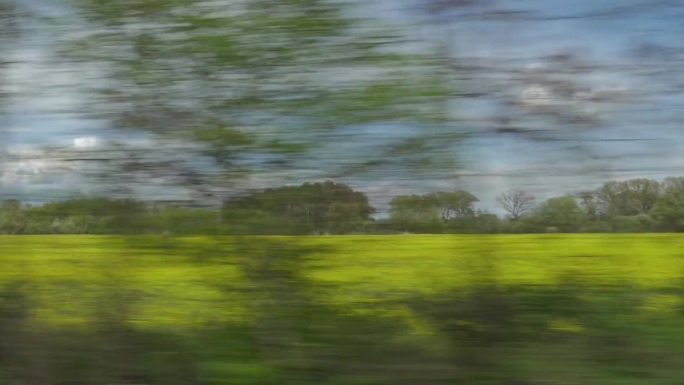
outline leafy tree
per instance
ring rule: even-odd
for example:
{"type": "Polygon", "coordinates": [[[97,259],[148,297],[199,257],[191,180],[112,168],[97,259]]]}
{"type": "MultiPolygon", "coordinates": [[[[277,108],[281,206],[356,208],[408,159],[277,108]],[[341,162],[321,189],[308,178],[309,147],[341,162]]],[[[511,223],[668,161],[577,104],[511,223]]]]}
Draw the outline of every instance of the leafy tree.
{"type": "Polygon", "coordinates": [[[603,217],[606,213],[606,207],[605,203],[601,198],[601,190],[591,191],[593,190],[585,190],[576,194],[580,207],[589,220],[595,221],[603,217]]]}
{"type": "Polygon", "coordinates": [[[6,234],[19,234],[24,233],[27,223],[25,208],[21,201],[17,200],[4,200],[0,206],[0,232],[6,234]]]}
{"type": "Polygon", "coordinates": [[[633,215],[647,213],[651,210],[657,201],[660,194],[660,184],[656,181],[644,178],[638,178],[625,181],[614,181],[605,183],[601,190],[601,198],[605,203],[607,212],[612,215],[633,215]]]}
{"type": "Polygon", "coordinates": [[[327,224],[327,231],[334,234],[344,234],[354,232],[362,226],[370,221],[369,215],[366,211],[365,205],[361,205],[353,203],[334,202],[329,207],[325,215],[325,221],[327,224]]]}
{"type": "Polygon", "coordinates": [[[468,191],[459,190],[452,192],[439,192],[428,194],[425,197],[426,201],[431,202],[439,210],[442,220],[446,222],[456,218],[473,217],[475,214],[474,204],[480,200],[468,191]]]}
{"type": "Polygon", "coordinates": [[[659,221],[663,230],[668,231],[684,231],[684,191],[680,191],[678,187],[670,186],[656,204],[651,211],[652,216],[659,221]]]}
{"type": "Polygon", "coordinates": [[[489,234],[493,234],[500,233],[502,229],[501,225],[502,221],[494,214],[484,212],[480,212],[476,217],[476,231],[479,233],[489,234]]]}
{"type": "Polygon", "coordinates": [[[655,228],[656,222],[652,216],[648,214],[637,214],[639,215],[625,216],[615,216],[608,218],[608,223],[610,226],[610,232],[625,233],[634,233],[647,232],[651,231],[655,228]]]}
{"type": "MultiPolygon", "coordinates": [[[[159,155],[166,146],[156,145],[136,154],[134,160],[117,155],[112,167],[97,175],[104,180],[135,182],[135,175],[173,176],[192,189],[228,189],[232,180],[248,171],[286,169],[296,164],[310,163],[313,152],[332,154],[335,150],[329,145],[351,140],[346,130],[353,125],[394,122],[419,126],[423,134],[386,145],[376,151],[360,153],[337,152],[336,167],[324,171],[335,175],[396,170],[431,165],[436,168],[446,152],[437,150],[442,146],[452,146],[459,136],[447,128],[449,119],[444,101],[450,96],[439,63],[431,54],[408,54],[403,47],[408,37],[381,24],[349,16],[350,3],[321,0],[252,0],[247,2],[188,0],[71,0],[80,23],[75,23],[77,32],[66,37],[60,46],[63,56],[88,68],[97,65],[98,75],[84,91],[90,96],[87,110],[109,121],[121,130],[143,130],[161,139],[191,142],[183,151],[193,153],[193,147],[220,166],[220,172],[183,177],[192,165],[177,158],[160,162],[159,155]]],[[[131,151],[122,146],[117,153],[131,151]]]]}
{"type": "Polygon", "coordinates": [[[684,193],[684,177],[669,177],[665,178],[661,184],[661,189],[664,194],[675,192],[679,192],[684,193]]]}
{"type": "Polygon", "coordinates": [[[571,196],[563,196],[549,199],[545,202],[541,204],[534,214],[534,221],[547,228],[556,228],[560,231],[565,232],[573,232],[578,231],[581,227],[585,218],[575,198],[571,196]]]}
{"type": "Polygon", "coordinates": [[[390,211],[390,221],[394,227],[401,231],[420,232],[441,232],[443,221],[441,214],[438,207],[433,200],[421,195],[412,195],[408,196],[398,196],[392,199],[390,211]]]}
{"type": "Polygon", "coordinates": [[[216,234],[224,231],[219,222],[217,212],[209,210],[193,209],[178,207],[168,206],[166,207],[158,207],[148,210],[146,214],[141,216],[138,220],[142,222],[141,227],[143,233],[178,235],[216,234]]]}
{"type": "Polygon", "coordinates": [[[445,231],[453,233],[466,234],[495,234],[502,231],[502,221],[494,214],[493,214],[478,210],[471,216],[454,218],[445,224],[445,231]]]}
{"type": "Polygon", "coordinates": [[[313,231],[338,233],[352,231],[370,218],[373,211],[365,194],[354,190],[347,185],[330,181],[319,183],[306,183],[299,186],[285,186],[277,188],[272,188],[243,197],[227,200],[223,208],[224,216],[228,222],[240,221],[240,217],[258,215],[271,221],[281,219],[290,225],[295,224],[302,231],[309,232],[313,231]]]}
{"type": "Polygon", "coordinates": [[[88,198],[74,198],[69,200],[49,202],[41,206],[33,208],[28,213],[33,220],[37,220],[42,222],[49,221],[52,232],[61,233],[93,233],[116,234],[136,234],[144,232],[145,223],[142,221],[147,209],[146,203],[130,199],[88,198]]]}
{"type": "Polygon", "coordinates": [[[399,228],[403,231],[420,232],[440,232],[447,222],[452,229],[474,226],[474,222],[468,220],[476,217],[474,204],[480,200],[468,191],[458,190],[451,192],[438,192],[421,195],[401,196],[396,197],[391,201],[390,220],[394,227],[399,228]]]}

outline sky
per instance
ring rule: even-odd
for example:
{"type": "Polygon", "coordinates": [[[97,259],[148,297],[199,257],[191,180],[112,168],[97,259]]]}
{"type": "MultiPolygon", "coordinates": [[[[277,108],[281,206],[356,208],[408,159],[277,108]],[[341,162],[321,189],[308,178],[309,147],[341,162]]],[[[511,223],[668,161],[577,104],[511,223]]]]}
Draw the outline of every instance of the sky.
{"type": "MultiPolygon", "coordinates": [[[[423,180],[380,178],[372,180],[349,180],[350,184],[368,193],[373,203],[382,210],[392,195],[461,188],[472,191],[481,199],[480,207],[500,214],[495,202],[496,194],[511,188],[525,188],[542,198],[594,187],[607,180],[640,177],[660,178],[684,174],[684,134],[679,126],[684,114],[684,94],[675,87],[684,83],[676,68],[662,62],[647,62],[629,55],[631,47],[646,42],[677,46],[684,26],[684,8],[675,2],[622,0],[619,7],[660,3],[664,6],[612,18],[567,18],[572,15],[597,14],[604,10],[616,10],[616,0],[507,0],[502,6],[530,11],[553,20],[514,22],[458,22],[451,43],[459,55],[490,63],[502,63],[528,70],[543,66],[542,57],[570,50],[601,65],[602,69],[580,77],[581,82],[591,90],[621,90],[629,95],[629,102],[604,105],[585,103],[581,108],[590,108],[604,119],[601,127],[575,132],[576,127],[559,125],[552,127],[575,142],[537,142],[510,135],[477,135],[490,124],[495,104],[490,100],[454,102],[454,115],[464,120],[464,131],[476,134],[458,145],[460,167],[429,183],[423,180]],[[665,82],[642,74],[645,70],[674,68],[665,82]]],[[[14,162],[5,163],[0,172],[0,198],[42,199],[67,195],[73,191],[94,192],[97,187],[81,178],[82,169],[46,158],[36,147],[45,145],[75,149],[95,149],[103,140],[114,138],[134,142],[147,140],[144,136],[123,135],[108,128],[107,122],[88,119],[74,112],[84,96],[74,93],[63,93],[64,87],[83,81],[71,68],[57,66],[46,59],[46,39],[35,36],[24,41],[11,55],[23,63],[12,68],[8,75],[10,90],[22,95],[11,106],[11,113],[0,121],[6,129],[0,131],[0,148],[13,153],[14,162]]],[[[412,7],[417,0],[374,0],[365,2],[363,13],[371,12],[394,21],[415,20],[416,14],[412,7]]],[[[526,89],[516,89],[509,80],[494,81],[490,74],[464,82],[464,86],[475,89],[489,83],[501,94],[522,95],[526,89]]],[[[399,135],[399,128],[388,125],[363,129],[347,145],[353,152],[355,144],[364,142],[364,135],[393,137],[399,135]]],[[[257,176],[255,183],[276,185],[296,180],[293,172],[257,176]]],[[[52,0],[27,0],[26,4],[48,12],[61,12],[52,0]]],[[[183,192],[150,188],[149,192],[177,197],[183,192]]],[[[416,33],[432,34],[434,30],[424,25],[416,33]]],[[[675,54],[671,59],[674,67],[680,58],[675,54]]],[[[530,121],[531,126],[549,124],[530,121]]]]}

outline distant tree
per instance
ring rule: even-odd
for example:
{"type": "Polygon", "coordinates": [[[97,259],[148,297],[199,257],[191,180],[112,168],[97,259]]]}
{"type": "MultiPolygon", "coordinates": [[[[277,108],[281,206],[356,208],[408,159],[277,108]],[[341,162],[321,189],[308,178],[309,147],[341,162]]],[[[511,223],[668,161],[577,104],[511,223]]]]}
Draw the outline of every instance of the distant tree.
{"type": "Polygon", "coordinates": [[[561,197],[552,198],[541,204],[534,214],[534,218],[537,223],[543,227],[550,228],[556,228],[561,232],[576,232],[581,228],[585,218],[584,214],[581,210],[575,198],[571,196],[563,196],[561,197]]]}
{"type": "Polygon", "coordinates": [[[145,233],[160,234],[183,235],[214,234],[223,232],[218,226],[217,219],[217,212],[209,210],[192,209],[181,207],[168,206],[166,207],[158,207],[149,210],[147,214],[138,219],[143,222],[141,228],[141,232],[145,233]]]}
{"type": "Polygon", "coordinates": [[[475,214],[474,204],[480,200],[468,191],[458,190],[453,192],[438,192],[425,195],[424,198],[430,204],[434,205],[438,210],[443,221],[447,222],[456,218],[473,217],[475,214]]]}
{"type": "MultiPolygon", "coordinates": [[[[353,230],[369,219],[373,211],[365,194],[354,190],[345,184],[326,181],[321,183],[306,183],[299,186],[285,186],[277,188],[271,188],[242,197],[231,199],[225,202],[223,208],[223,215],[230,222],[242,221],[245,216],[253,217],[250,222],[256,217],[264,219],[268,218],[267,222],[280,221],[289,225],[296,224],[297,232],[344,232],[353,230]]],[[[257,223],[255,231],[259,231],[257,223]]]]}
{"type": "Polygon", "coordinates": [[[470,219],[475,218],[476,214],[474,204],[480,200],[473,194],[463,190],[458,190],[451,192],[438,192],[421,195],[399,196],[391,200],[390,221],[395,228],[400,228],[404,231],[433,233],[442,231],[446,224],[453,231],[462,232],[464,227],[469,229],[475,225],[470,219]]]}
{"type": "Polygon", "coordinates": [[[23,234],[27,225],[27,221],[25,208],[21,201],[12,199],[12,200],[4,200],[0,206],[0,233],[9,234],[23,234]]]}
{"type": "Polygon", "coordinates": [[[74,198],[66,200],[49,202],[41,206],[33,208],[27,213],[33,221],[43,222],[50,221],[51,232],[60,233],[90,233],[113,234],[136,234],[144,230],[142,219],[147,210],[146,202],[130,199],[112,199],[101,197],[94,198],[74,198]]]}
{"type": "Polygon", "coordinates": [[[661,192],[664,194],[672,192],[679,192],[684,194],[684,177],[669,177],[665,178],[661,184],[661,192]]]}
{"type": "Polygon", "coordinates": [[[427,232],[432,233],[437,232],[441,232],[442,224],[442,214],[436,204],[434,199],[421,195],[412,195],[408,196],[398,196],[392,199],[390,211],[390,223],[399,230],[413,232],[427,232]]]}
{"type": "Polygon", "coordinates": [[[649,232],[655,230],[657,222],[650,214],[640,214],[636,215],[626,216],[614,216],[606,219],[610,227],[610,232],[621,233],[638,233],[649,232]]]}
{"type": "Polygon", "coordinates": [[[667,231],[684,231],[684,191],[679,190],[679,188],[671,185],[660,198],[651,211],[651,214],[660,224],[661,229],[667,231]]]}
{"type": "Polygon", "coordinates": [[[483,212],[477,214],[476,219],[476,232],[486,234],[495,234],[501,232],[501,221],[497,215],[489,213],[483,212]]]}
{"type": "Polygon", "coordinates": [[[497,201],[502,208],[509,214],[512,220],[517,220],[525,213],[529,211],[533,207],[535,198],[533,195],[525,191],[516,189],[513,189],[498,196],[497,201]]]}
{"type": "Polygon", "coordinates": [[[579,202],[580,207],[589,220],[597,220],[605,214],[605,202],[601,198],[601,190],[587,190],[579,192],[575,195],[579,202]]]}
{"type": "Polygon", "coordinates": [[[468,234],[495,234],[502,231],[501,220],[494,214],[493,214],[478,210],[472,216],[455,218],[447,223],[445,230],[451,233],[468,234]]]}
{"type": "Polygon", "coordinates": [[[324,220],[327,224],[326,228],[328,233],[337,234],[343,234],[352,232],[358,229],[370,220],[368,213],[367,213],[364,205],[353,203],[334,202],[327,209],[324,220]]]}
{"type": "Polygon", "coordinates": [[[657,181],[644,178],[640,178],[623,181],[613,181],[605,183],[601,190],[601,198],[606,206],[607,213],[611,215],[634,215],[647,213],[651,210],[658,200],[660,193],[661,186],[657,181]]]}

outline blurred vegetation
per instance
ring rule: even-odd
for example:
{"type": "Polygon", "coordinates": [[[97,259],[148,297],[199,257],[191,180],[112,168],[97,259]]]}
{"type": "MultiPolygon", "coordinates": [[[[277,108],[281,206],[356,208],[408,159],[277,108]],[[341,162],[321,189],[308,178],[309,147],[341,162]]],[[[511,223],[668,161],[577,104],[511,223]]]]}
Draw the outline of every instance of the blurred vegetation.
{"type": "Polygon", "coordinates": [[[546,384],[569,383],[602,384],[677,384],[684,373],[684,301],[679,253],[683,240],[669,235],[555,236],[518,236],[310,237],[82,237],[3,237],[0,307],[0,383],[15,384],[408,384],[418,382],[432,384],[546,384]]]}
{"type": "MultiPolygon", "coordinates": [[[[630,384],[680,385],[684,376],[684,280],[680,236],[659,234],[533,234],[529,233],[644,233],[684,231],[684,178],[611,180],[599,188],[541,200],[525,190],[504,191],[497,199],[504,216],[483,210],[476,194],[458,188],[413,195],[394,194],[386,214],[372,206],[368,196],[339,181],[346,177],[424,180],[455,177],[464,136],[509,135],[542,143],[568,142],[583,161],[596,159],[582,134],[608,125],[601,108],[627,102],[624,90],[586,87],[581,76],[597,75],[599,66],[576,55],[561,52],[542,59],[547,69],[517,67],[460,57],[450,43],[455,35],[447,19],[545,18],[540,14],[495,6],[489,1],[434,0],[417,2],[414,22],[427,14],[435,29],[389,22],[351,1],[301,0],[68,0],[59,3],[60,17],[34,17],[29,2],[0,0],[0,49],[16,53],[35,27],[34,48],[77,81],[60,89],[60,99],[75,98],[58,112],[104,123],[107,135],[86,138],[72,147],[12,152],[5,145],[16,128],[4,123],[27,91],[8,71],[24,64],[0,59],[0,166],[14,164],[18,170],[3,175],[2,183],[48,178],[22,164],[34,155],[87,178],[95,194],[34,204],[6,199],[0,205],[0,234],[0,258],[0,385],[187,385],[191,384],[318,385],[485,384],[491,385],[630,384]],[[491,119],[474,135],[457,102],[494,96],[491,119]],[[138,187],[185,188],[191,198],[174,202],[132,193],[138,187]],[[280,187],[244,189],[261,176],[273,186],[278,176],[291,183],[280,187]],[[305,183],[295,177],[313,170],[325,181],[305,183]]],[[[593,18],[641,10],[643,5],[584,15],[593,18]]],[[[657,72],[669,82],[678,66],[657,72]]],[[[40,95],[54,90],[38,86],[40,95]]]]}
{"type": "Polygon", "coordinates": [[[535,202],[535,196],[520,189],[502,193],[499,198],[501,208],[506,214],[498,215],[477,208],[479,200],[474,194],[463,190],[393,197],[388,216],[378,216],[365,194],[344,184],[330,181],[285,186],[254,191],[227,199],[220,209],[194,208],[182,202],[162,202],[104,198],[76,198],[37,205],[25,204],[17,200],[5,200],[0,207],[0,234],[128,234],[203,235],[271,235],[439,233],[507,234],[560,232],[565,233],[640,233],[684,231],[684,177],[671,177],[660,182],[648,179],[637,179],[607,182],[601,188],[535,202]]]}
{"type": "Polygon", "coordinates": [[[355,3],[321,0],[263,0],[210,2],[199,0],[160,1],[156,0],[72,0],[74,24],[57,23],[67,32],[56,40],[56,56],[93,74],[78,91],[86,97],[83,108],[125,134],[148,133],[157,141],[138,153],[124,144],[111,155],[102,155],[110,159],[96,176],[100,182],[135,184],[135,175],[179,177],[180,183],[198,192],[222,190],[232,182],[256,172],[287,171],[295,168],[316,170],[323,165],[329,175],[375,175],[379,172],[410,176],[429,163],[441,170],[455,166],[455,153],[442,151],[455,145],[461,136],[445,103],[452,98],[444,64],[433,50],[408,51],[406,47],[421,40],[389,22],[359,15],[355,3]],[[352,130],[359,126],[392,123],[419,128],[410,138],[385,141],[369,151],[355,151],[353,155],[334,145],[355,146],[352,130]],[[172,161],[160,161],[160,141],[179,141],[188,145],[182,150],[188,156],[183,159],[171,153],[172,161]],[[200,171],[191,162],[198,157],[208,158],[214,166],[200,171]],[[134,160],[120,156],[120,152],[135,154],[134,160]],[[423,151],[405,150],[421,143],[423,151]]]}

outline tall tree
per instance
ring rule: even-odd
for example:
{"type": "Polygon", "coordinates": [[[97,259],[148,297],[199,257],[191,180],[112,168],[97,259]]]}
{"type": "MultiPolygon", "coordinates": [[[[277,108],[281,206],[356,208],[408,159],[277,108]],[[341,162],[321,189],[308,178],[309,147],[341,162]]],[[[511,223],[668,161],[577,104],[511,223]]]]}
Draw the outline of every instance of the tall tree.
{"type": "MultiPolygon", "coordinates": [[[[80,26],[62,45],[65,56],[87,68],[98,67],[93,78],[87,80],[83,91],[90,96],[87,110],[111,122],[120,129],[152,133],[158,139],[192,142],[184,151],[195,150],[213,160],[220,170],[208,179],[195,176],[191,184],[195,189],[255,170],[271,172],[296,167],[322,167],[321,159],[312,159],[314,152],[338,158],[327,172],[339,176],[374,171],[403,170],[441,164],[451,165],[452,156],[438,150],[443,145],[453,146],[459,135],[449,128],[444,103],[449,94],[438,63],[431,54],[406,53],[407,37],[374,20],[365,20],[348,16],[351,3],[321,0],[248,1],[154,0],[72,0],[80,26]],[[355,142],[348,130],[352,126],[390,122],[420,127],[418,134],[396,142],[382,142],[379,151],[353,153],[338,151],[336,145],[355,142]]],[[[177,159],[158,160],[160,145],[110,163],[126,168],[126,174],[109,170],[100,177],[128,176],[126,182],[135,183],[135,176],[153,171],[170,179],[178,169],[187,170],[191,163],[177,159]]]]}

